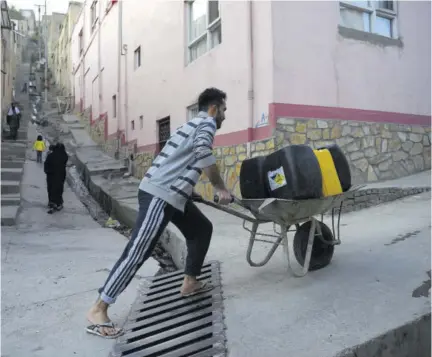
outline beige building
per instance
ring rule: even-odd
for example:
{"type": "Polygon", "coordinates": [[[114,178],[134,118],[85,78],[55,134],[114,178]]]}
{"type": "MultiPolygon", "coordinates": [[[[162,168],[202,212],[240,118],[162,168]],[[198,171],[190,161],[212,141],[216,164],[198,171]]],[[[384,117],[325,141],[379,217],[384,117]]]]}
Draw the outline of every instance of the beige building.
{"type": "Polygon", "coordinates": [[[48,66],[51,70],[53,74],[56,72],[56,63],[54,63],[56,47],[61,31],[63,22],[66,15],[61,13],[57,13],[53,12],[46,23],[47,23],[48,27],[47,32],[47,39],[48,61],[48,66]]]}
{"type": "Polygon", "coordinates": [[[24,46],[28,37],[27,27],[27,20],[20,12],[16,11],[9,11],[9,16],[12,23],[12,27],[14,34],[14,50],[16,63],[21,63],[23,58],[24,46]]]}
{"type": "Polygon", "coordinates": [[[61,94],[67,96],[71,95],[72,91],[71,75],[72,73],[71,47],[70,45],[72,33],[75,24],[82,7],[82,3],[78,2],[69,2],[68,10],[64,18],[57,43],[54,45],[53,60],[54,67],[52,68],[55,82],[61,94]]]}
{"type": "Polygon", "coordinates": [[[13,34],[14,39],[13,40],[13,51],[15,59],[15,63],[17,64],[23,62],[23,52],[26,42],[26,40],[27,36],[21,32],[19,31],[19,27],[20,21],[15,19],[11,18],[13,34]]]}
{"type": "Polygon", "coordinates": [[[29,29],[29,21],[21,12],[14,8],[9,8],[8,10],[10,19],[15,23],[15,30],[22,34],[27,35],[28,35],[29,29]]]}
{"type": "Polygon", "coordinates": [[[4,126],[8,107],[14,98],[14,82],[16,71],[16,60],[15,49],[16,51],[15,40],[16,36],[14,30],[14,24],[10,19],[7,2],[3,0],[0,2],[1,14],[1,82],[0,91],[1,113],[2,130],[4,126]]]}
{"type": "Polygon", "coordinates": [[[31,37],[31,36],[35,35],[36,31],[36,18],[35,14],[33,10],[23,9],[24,10],[20,10],[21,15],[27,20],[27,29],[23,32],[27,35],[31,37]]]}

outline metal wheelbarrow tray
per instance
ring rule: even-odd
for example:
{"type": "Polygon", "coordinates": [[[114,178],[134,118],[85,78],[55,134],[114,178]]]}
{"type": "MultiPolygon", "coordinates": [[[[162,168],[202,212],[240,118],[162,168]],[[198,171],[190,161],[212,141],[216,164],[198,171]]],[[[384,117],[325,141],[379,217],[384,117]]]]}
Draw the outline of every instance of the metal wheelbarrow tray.
{"type": "Polygon", "coordinates": [[[344,200],[348,194],[361,189],[364,185],[353,187],[348,191],[341,194],[318,199],[298,200],[288,200],[271,198],[265,199],[234,199],[234,203],[247,210],[250,214],[238,210],[230,206],[224,206],[199,198],[194,198],[194,200],[243,219],[243,228],[250,233],[249,243],[247,250],[246,259],[250,266],[261,267],[268,263],[279,246],[282,245],[287,259],[289,270],[297,277],[303,277],[310,271],[323,268],[329,264],[333,256],[334,246],[341,244],[340,235],[340,218],[344,200]],[[271,244],[271,248],[263,260],[256,262],[251,258],[254,245],[256,241],[271,244]],[[293,249],[296,260],[302,266],[300,270],[292,266],[288,232],[294,232],[293,249]],[[273,223],[274,234],[258,233],[260,224],[273,223]],[[331,213],[332,228],[331,229],[323,222],[324,216],[327,212],[331,213]],[[246,226],[249,222],[251,227],[246,226]],[[337,222],[335,227],[335,217],[337,222]]]}

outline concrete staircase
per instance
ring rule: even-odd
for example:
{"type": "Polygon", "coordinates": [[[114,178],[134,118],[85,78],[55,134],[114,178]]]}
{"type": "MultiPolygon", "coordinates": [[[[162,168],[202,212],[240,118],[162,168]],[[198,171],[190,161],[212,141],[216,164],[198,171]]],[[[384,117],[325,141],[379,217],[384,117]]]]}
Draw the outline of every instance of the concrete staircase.
{"type": "Polygon", "coordinates": [[[14,141],[7,138],[3,138],[1,145],[1,226],[12,226],[16,224],[16,220],[19,212],[21,196],[21,180],[26,157],[27,143],[27,124],[23,121],[18,134],[18,139],[14,141]]]}

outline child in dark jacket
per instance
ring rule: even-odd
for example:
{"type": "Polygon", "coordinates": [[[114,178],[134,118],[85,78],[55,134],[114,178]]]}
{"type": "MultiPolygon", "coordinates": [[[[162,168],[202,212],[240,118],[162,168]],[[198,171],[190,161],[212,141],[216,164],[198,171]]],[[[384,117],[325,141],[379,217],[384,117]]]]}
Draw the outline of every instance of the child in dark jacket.
{"type": "Polygon", "coordinates": [[[49,209],[48,213],[52,214],[56,211],[60,211],[63,207],[63,197],[64,184],[66,177],[66,165],[68,160],[68,156],[66,152],[65,147],[61,142],[53,146],[50,146],[50,151],[44,163],[44,170],[47,177],[47,187],[49,204],[48,205],[49,209]]]}

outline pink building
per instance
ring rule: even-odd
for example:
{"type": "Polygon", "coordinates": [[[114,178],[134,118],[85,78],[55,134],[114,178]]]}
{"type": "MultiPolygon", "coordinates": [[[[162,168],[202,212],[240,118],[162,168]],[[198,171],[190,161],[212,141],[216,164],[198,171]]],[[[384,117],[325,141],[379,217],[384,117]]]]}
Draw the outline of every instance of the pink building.
{"type": "MultiPolygon", "coordinates": [[[[431,70],[431,2],[374,1],[332,2],[286,1],[131,1],[99,0],[86,2],[72,36],[73,78],[78,107],[89,114],[89,126],[95,139],[113,153],[124,154],[127,148],[136,152],[137,176],[141,175],[171,130],[181,125],[196,112],[196,99],[200,91],[210,86],[221,88],[228,93],[227,120],[215,140],[215,151],[221,168],[232,189],[238,190],[238,172],[243,158],[264,154],[283,145],[305,143],[315,147],[334,142],[343,147],[350,160],[356,181],[360,182],[397,177],[430,168],[431,70]]],[[[200,189],[209,189],[204,182],[200,189]]]]}

